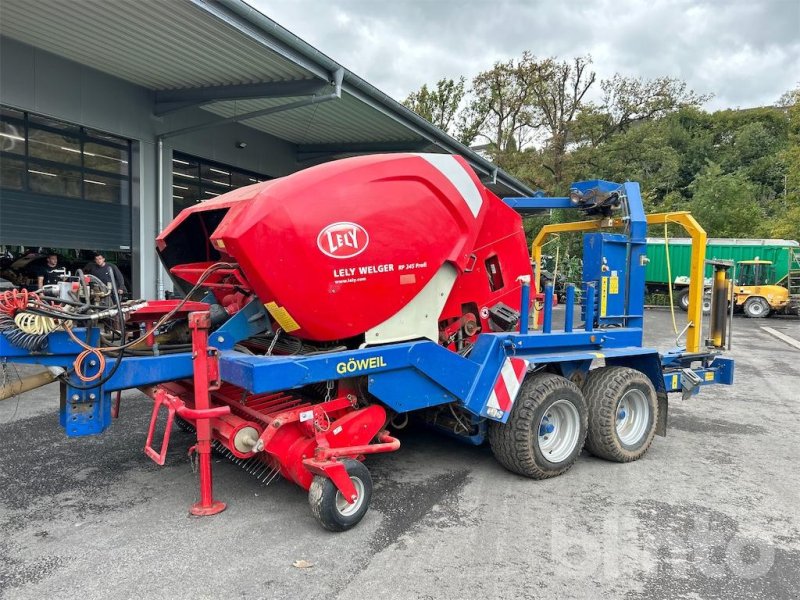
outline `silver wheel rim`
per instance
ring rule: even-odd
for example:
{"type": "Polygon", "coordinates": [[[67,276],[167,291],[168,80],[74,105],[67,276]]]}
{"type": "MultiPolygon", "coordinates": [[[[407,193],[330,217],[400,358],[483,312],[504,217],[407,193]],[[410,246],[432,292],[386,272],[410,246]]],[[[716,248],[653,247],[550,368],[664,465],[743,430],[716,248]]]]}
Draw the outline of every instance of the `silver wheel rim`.
{"type": "Polygon", "coordinates": [[[763,304],[759,301],[751,302],[750,309],[750,313],[754,315],[759,315],[763,314],[764,310],[763,304]]]}
{"type": "Polygon", "coordinates": [[[650,406],[644,393],[637,389],[631,389],[624,394],[617,405],[616,416],[616,431],[619,439],[624,445],[634,446],[646,435],[650,418],[650,406]]]}
{"type": "Polygon", "coordinates": [[[345,498],[341,491],[337,490],[335,501],[337,512],[343,516],[351,516],[359,510],[364,500],[364,485],[361,479],[357,477],[351,477],[351,480],[355,488],[357,496],[356,500],[351,505],[345,498]]]}
{"type": "Polygon", "coordinates": [[[548,407],[539,424],[538,442],[541,453],[547,460],[553,463],[559,463],[567,459],[573,452],[578,442],[580,435],[580,416],[576,407],[569,401],[565,399],[559,399],[548,407]]]}

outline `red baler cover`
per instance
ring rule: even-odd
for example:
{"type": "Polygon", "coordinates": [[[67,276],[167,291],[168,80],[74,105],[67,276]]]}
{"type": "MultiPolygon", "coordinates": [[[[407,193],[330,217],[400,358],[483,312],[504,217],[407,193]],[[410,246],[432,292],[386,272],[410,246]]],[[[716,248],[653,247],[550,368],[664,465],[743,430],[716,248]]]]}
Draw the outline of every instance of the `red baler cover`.
{"type": "Polygon", "coordinates": [[[207,232],[213,248],[238,263],[254,293],[276,314],[282,307],[286,312],[282,320],[297,323],[292,335],[312,340],[337,340],[359,335],[388,319],[414,298],[445,262],[450,260],[460,272],[475,258],[470,256],[489,207],[503,203],[485,188],[463,158],[447,155],[425,154],[392,154],[357,157],[322,164],[282,178],[239,189],[185,210],[158,239],[161,251],[170,244],[170,235],[195,212],[228,209],[214,230],[207,232]]]}

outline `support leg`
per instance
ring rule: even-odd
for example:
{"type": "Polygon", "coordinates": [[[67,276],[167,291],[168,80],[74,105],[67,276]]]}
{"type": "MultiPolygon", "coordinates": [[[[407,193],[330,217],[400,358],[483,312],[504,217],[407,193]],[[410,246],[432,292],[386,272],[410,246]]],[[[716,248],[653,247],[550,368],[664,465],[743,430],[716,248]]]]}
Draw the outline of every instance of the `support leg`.
{"type": "Polygon", "coordinates": [[[113,419],[117,419],[119,415],[119,411],[121,399],[121,390],[115,392],[114,398],[112,402],[111,411],[111,415],[113,419]]]}
{"type": "MultiPolygon", "coordinates": [[[[208,342],[208,334],[210,326],[210,316],[208,312],[197,312],[189,314],[189,323],[192,333],[195,406],[195,410],[206,410],[210,408],[209,390],[210,386],[210,379],[216,379],[216,369],[211,369],[208,342]]],[[[208,417],[196,419],[197,441],[196,450],[199,458],[200,500],[191,506],[190,513],[197,516],[210,516],[223,511],[226,507],[225,503],[213,499],[211,457],[211,426],[208,417]]]]}

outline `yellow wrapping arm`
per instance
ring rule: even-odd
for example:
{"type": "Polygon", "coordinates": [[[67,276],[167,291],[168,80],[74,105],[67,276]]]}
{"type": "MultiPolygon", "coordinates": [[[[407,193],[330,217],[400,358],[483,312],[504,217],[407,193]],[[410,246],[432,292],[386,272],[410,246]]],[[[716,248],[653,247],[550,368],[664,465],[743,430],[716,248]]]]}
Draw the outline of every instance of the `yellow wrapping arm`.
{"type": "MultiPolygon", "coordinates": [[[[705,255],[707,237],[705,231],[687,210],[667,213],[658,213],[647,215],[647,225],[674,223],[681,225],[692,238],[692,247],[690,271],[688,323],[686,342],[687,352],[699,352],[701,343],[702,317],[702,302],[704,290],[704,277],[705,255]]],[[[565,223],[546,224],[539,232],[532,243],[531,250],[531,258],[534,270],[534,279],[537,291],[541,290],[541,263],[542,247],[546,238],[550,235],[558,233],[595,231],[600,229],[621,227],[625,222],[621,219],[599,219],[565,223]]],[[[538,310],[534,301],[534,329],[538,323],[538,310]]]]}

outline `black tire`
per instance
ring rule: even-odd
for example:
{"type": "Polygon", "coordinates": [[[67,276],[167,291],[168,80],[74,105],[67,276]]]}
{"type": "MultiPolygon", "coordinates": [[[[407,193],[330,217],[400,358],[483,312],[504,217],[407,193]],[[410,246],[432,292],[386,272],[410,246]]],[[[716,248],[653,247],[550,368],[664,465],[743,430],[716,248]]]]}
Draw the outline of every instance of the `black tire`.
{"type": "Polygon", "coordinates": [[[688,312],[689,304],[689,292],[688,288],[678,294],[677,301],[678,307],[684,311],[688,312]]]}
{"type": "Polygon", "coordinates": [[[589,424],[586,447],[595,456],[617,462],[630,462],[641,458],[648,450],[653,440],[657,428],[658,410],[657,395],[649,378],[642,372],[627,367],[611,366],[600,368],[590,371],[584,384],[583,391],[588,406],[589,424]],[[623,442],[618,431],[618,421],[620,417],[620,404],[624,397],[627,405],[636,403],[639,418],[635,420],[629,415],[623,414],[622,418],[629,417],[635,428],[624,430],[624,435],[629,435],[633,438],[623,442]]]}
{"type": "Polygon", "coordinates": [[[758,297],[751,297],[746,300],[743,306],[743,310],[745,315],[750,318],[764,318],[768,317],[771,311],[769,304],[765,299],[758,297]]]}
{"type": "MultiPolygon", "coordinates": [[[[579,455],[583,446],[587,429],[587,408],[581,391],[575,384],[563,377],[548,373],[538,373],[527,376],[523,382],[506,424],[495,422],[489,424],[488,438],[494,455],[500,464],[512,472],[535,479],[545,479],[562,474],[572,466],[579,455]],[[565,401],[574,408],[577,418],[577,438],[571,451],[557,462],[551,462],[542,451],[540,437],[540,428],[548,412],[558,401],[565,401]]],[[[560,404],[555,407],[573,414],[571,409],[565,404],[560,404]]],[[[565,432],[573,431],[565,428],[565,432]]],[[[570,439],[574,438],[574,430],[570,439]]]]}
{"type": "Polygon", "coordinates": [[[339,532],[347,530],[359,523],[368,510],[371,499],[373,486],[371,477],[367,468],[360,461],[349,459],[341,460],[358,491],[360,487],[361,494],[356,501],[357,506],[353,512],[348,512],[353,505],[347,504],[342,508],[344,499],[338,489],[330,479],[316,474],[311,484],[308,497],[312,513],[322,526],[329,531],[339,532]]]}

